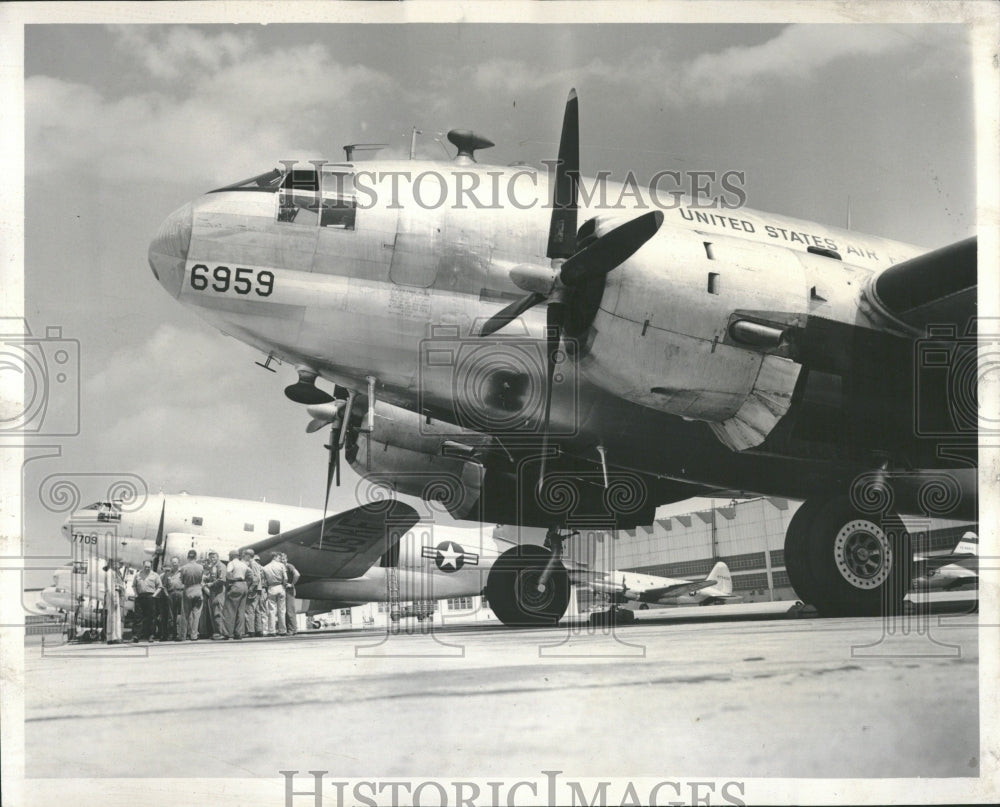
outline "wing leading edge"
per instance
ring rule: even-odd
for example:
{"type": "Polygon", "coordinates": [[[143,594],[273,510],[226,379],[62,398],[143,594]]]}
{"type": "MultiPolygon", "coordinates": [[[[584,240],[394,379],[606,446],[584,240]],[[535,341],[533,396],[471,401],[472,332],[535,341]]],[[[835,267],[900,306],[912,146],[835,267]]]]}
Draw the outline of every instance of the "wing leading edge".
{"type": "Polygon", "coordinates": [[[384,554],[392,549],[398,542],[420,519],[415,509],[399,501],[368,504],[327,518],[325,524],[320,520],[288,531],[251,545],[255,552],[262,555],[267,552],[284,552],[305,578],[350,579],[361,576],[384,554]]]}

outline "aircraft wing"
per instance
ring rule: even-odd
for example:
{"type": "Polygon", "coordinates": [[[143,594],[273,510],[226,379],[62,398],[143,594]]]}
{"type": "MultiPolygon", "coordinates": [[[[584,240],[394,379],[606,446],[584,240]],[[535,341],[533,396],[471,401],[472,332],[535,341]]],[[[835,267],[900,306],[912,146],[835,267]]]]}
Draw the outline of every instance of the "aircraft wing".
{"type": "Polygon", "coordinates": [[[913,562],[917,568],[917,573],[922,574],[932,573],[942,567],[960,563],[962,566],[967,568],[978,565],[978,556],[974,553],[953,553],[945,555],[916,557],[913,562]]]}
{"type": "Polygon", "coordinates": [[[712,580],[697,581],[680,583],[671,585],[648,589],[637,593],[636,599],[642,602],[656,603],[663,598],[672,598],[696,592],[702,589],[716,585],[718,581],[712,580]]]}
{"type": "Polygon", "coordinates": [[[285,532],[249,546],[262,556],[269,552],[283,552],[304,578],[349,579],[361,576],[408,531],[420,520],[417,512],[410,506],[397,500],[387,504],[382,502],[365,505],[336,515],[328,516],[325,523],[321,520],[285,532]]]}

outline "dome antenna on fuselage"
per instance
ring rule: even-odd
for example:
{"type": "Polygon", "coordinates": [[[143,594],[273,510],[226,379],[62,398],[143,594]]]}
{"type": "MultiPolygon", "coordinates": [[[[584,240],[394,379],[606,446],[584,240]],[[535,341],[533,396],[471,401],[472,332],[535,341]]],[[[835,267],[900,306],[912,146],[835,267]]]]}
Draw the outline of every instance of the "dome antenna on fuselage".
{"type": "Polygon", "coordinates": [[[454,161],[463,164],[477,162],[474,155],[476,150],[489,148],[495,146],[493,142],[469,130],[453,129],[447,133],[447,139],[459,149],[454,161]]]}

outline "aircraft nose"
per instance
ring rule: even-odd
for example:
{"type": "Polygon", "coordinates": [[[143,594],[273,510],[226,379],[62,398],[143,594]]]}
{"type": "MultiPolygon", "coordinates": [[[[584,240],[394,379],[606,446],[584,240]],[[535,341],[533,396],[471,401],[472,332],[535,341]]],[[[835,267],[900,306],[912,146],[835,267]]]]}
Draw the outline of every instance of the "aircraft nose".
{"type": "Polygon", "coordinates": [[[190,245],[193,215],[193,207],[191,203],[187,203],[173,212],[164,220],[149,246],[148,257],[149,263],[154,275],[160,284],[175,298],[179,296],[184,276],[186,259],[190,245]]]}

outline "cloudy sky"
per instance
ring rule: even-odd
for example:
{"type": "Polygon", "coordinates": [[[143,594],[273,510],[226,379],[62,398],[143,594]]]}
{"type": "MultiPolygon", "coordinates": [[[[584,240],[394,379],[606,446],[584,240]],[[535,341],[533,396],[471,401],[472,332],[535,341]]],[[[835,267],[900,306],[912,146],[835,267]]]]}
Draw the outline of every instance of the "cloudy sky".
{"type": "MultiPolygon", "coordinates": [[[[500,165],[554,158],[565,93],[574,85],[580,94],[582,170],[649,176],[659,169],[745,170],[749,206],[842,226],[850,196],[854,229],[933,247],[971,235],[975,224],[975,168],[971,69],[967,34],[960,26],[766,25],[428,25],[34,25],[25,34],[25,315],[34,333],[59,325],[63,337],[80,341],[80,435],[58,441],[63,455],[27,464],[24,528],[34,552],[64,552],[57,528],[64,515],[39,503],[39,488],[54,473],[76,480],[85,502],[104,496],[109,475],[136,474],[155,492],[191,492],[321,506],[326,461],[322,435],[305,435],[306,415],[281,393],[295,373],[285,366],[274,376],[253,365],[261,355],[214,330],[165,294],[149,271],[145,251],[159,223],[173,208],[207,190],[269,169],[279,160],[318,156],[340,160],[345,142],[389,142],[388,156],[406,156],[411,126],[423,129],[416,156],[439,159],[445,154],[433,133],[469,127],[498,144],[481,158],[500,165]]],[[[334,504],[350,507],[356,478],[349,472],[334,504]]]]}

